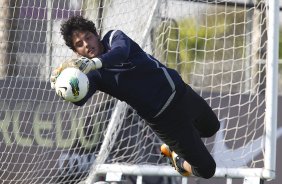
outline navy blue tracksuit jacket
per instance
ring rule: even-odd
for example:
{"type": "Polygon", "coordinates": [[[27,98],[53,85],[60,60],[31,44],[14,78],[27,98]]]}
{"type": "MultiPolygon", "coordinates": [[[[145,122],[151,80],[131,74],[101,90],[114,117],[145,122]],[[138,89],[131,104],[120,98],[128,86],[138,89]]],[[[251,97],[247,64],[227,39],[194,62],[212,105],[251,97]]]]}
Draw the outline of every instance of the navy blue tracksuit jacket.
{"type": "Polygon", "coordinates": [[[99,57],[102,61],[103,67],[97,70],[91,71],[88,75],[90,82],[90,89],[88,94],[84,100],[74,104],[79,105],[83,105],[87,100],[90,97],[98,90],[102,91],[122,101],[126,102],[134,108],[137,112],[140,115],[144,118],[153,118],[159,116],[164,111],[166,107],[182,94],[184,93],[185,85],[178,73],[174,70],[168,68],[162,64],[156,59],[142,50],[139,45],[120,30],[111,30],[103,37],[102,42],[105,48],[105,52],[99,57]]]}

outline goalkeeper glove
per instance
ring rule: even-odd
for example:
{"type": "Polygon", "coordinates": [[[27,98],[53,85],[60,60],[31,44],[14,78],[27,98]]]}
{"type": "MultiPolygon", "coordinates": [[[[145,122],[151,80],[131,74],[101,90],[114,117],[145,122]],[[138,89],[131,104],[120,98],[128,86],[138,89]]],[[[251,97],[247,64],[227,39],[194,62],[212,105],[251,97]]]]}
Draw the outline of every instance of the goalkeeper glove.
{"type": "Polygon", "coordinates": [[[64,69],[67,68],[67,63],[68,61],[65,62],[59,65],[59,67],[58,67],[54,70],[52,72],[50,78],[51,88],[54,89],[55,89],[55,83],[57,78],[64,69]]]}
{"type": "Polygon", "coordinates": [[[98,58],[89,59],[85,57],[82,57],[80,58],[69,65],[73,65],[71,66],[77,68],[80,70],[84,73],[86,74],[92,70],[100,69],[102,67],[102,63],[100,59],[98,58]]]}
{"type": "Polygon", "coordinates": [[[54,89],[55,87],[55,83],[57,78],[64,69],[70,67],[78,68],[80,70],[84,73],[86,74],[92,70],[98,69],[102,67],[102,63],[100,59],[98,58],[89,59],[85,57],[80,57],[82,58],[75,59],[71,59],[64,62],[52,72],[50,79],[51,84],[51,88],[54,89]]]}

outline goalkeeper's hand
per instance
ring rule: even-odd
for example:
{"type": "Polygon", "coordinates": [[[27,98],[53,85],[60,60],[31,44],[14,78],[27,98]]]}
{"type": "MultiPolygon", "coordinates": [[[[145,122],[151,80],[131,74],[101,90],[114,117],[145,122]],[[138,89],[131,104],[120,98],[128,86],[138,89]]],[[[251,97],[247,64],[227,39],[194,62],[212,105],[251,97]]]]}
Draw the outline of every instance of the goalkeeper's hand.
{"type": "Polygon", "coordinates": [[[78,68],[80,70],[84,73],[86,74],[92,70],[98,69],[102,67],[102,63],[100,59],[98,58],[89,59],[85,57],[80,57],[82,58],[75,59],[71,59],[64,62],[52,72],[50,79],[51,84],[51,88],[54,89],[55,87],[55,83],[57,78],[64,69],[70,67],[78,68]]]}
{"type": "Polygon", "coordinates": [[[77,68],[82,71],[82,72],[86,74],[92,70],[100,69],[102,67],[102,63],[100,59],[98,58],[89,59],[85,57],[81,57],[81,58],[75,60],[71,60],[68,64],[69,67],[73,67],[77,68]]]}

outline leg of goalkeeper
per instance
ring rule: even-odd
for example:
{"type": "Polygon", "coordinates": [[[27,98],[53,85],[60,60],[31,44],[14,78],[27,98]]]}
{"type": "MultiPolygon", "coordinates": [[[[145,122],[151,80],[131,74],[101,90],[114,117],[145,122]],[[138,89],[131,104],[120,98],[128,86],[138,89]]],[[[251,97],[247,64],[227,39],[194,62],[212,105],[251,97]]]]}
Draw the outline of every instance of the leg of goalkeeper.
{"type": "Polygon", "coordinates": [[[209,178],[213,176],[215,172],[216,165],[214,160],[202,141],[201,136],[205,137],[211,136],[217,131],[219,126],[219,122],[209,106],[205,103],[203,99],[196,95],[196,93],[191,93],[191,90],[188,89],[185,95],[174,104],[165,110],[163,114],[159,117],[149,120],[148,119],[148,123],[159,137],[168,145],[170,149],[176,153],[181,158],[187,161],[183,163],[183,168],[189,172],[192,171],[193,175],[205,178],[209,178]]]}
{"type": "MultiPolygon", "coordinates": [[[[214,135],[219,129],[220,127],[220,123],[217,117],[210,106],[208,104],[202,97],[198,95],[195,91],[191,90],[191,87],[187,86],[187,91],[186,98],[184,98],[184,104],[183,102],[184,105],[186,100],[186,104],[193,104],[193,106],[189,108],[189,106],[187,107],[183,106],[183,109],[186,109],[186,116],[191,118],[192,120],[193,125],[197,130],[199,133],[200,137],[210,137],[214,135]]],[[[185,119],[182,120],[185,121],[185,119]]]]}
{"type": "Polygon", "coordinates": [[[188,123],[190,127],[188,128],[187,124],[184,126],[178,126],[176,122],[173,122],[173,127],[166,126],[166,123],[162,123],[161,127],[155,126],[150,123],[151,127],[162,140],[168,145],[169,145],[170,149],[177,153],[179,157],[183,159],[188,162],[183,162],[183,166],[185,170],[191,173],[196,176],[204,178],[209,178],[213,176],[215,172],[216,165],[214,160],[206,148],[201,139],[198,132],[191,123],[188,123]]]}

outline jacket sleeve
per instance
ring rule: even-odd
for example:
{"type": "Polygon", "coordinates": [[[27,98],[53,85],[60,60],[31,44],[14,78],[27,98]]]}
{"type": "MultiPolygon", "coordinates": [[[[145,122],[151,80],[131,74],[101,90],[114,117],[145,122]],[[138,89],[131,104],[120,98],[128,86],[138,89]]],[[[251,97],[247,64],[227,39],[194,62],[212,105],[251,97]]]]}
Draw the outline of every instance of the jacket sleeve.
{"type": "Polygon", "coordinates": [[[109,33],[108,36],[110,37],[107,40],[110,47],[109,51],[103,54],[99,57],[101,60],[103,64],[103,67],[113,66],[114,65],[118,65],[124,62],[128,59],[130,51],[130,47],[131,41],[129,37],[121,31],[119,30],[115,30],[109,33]]]}

